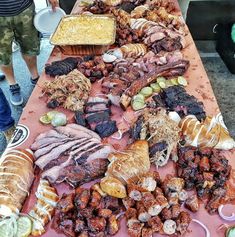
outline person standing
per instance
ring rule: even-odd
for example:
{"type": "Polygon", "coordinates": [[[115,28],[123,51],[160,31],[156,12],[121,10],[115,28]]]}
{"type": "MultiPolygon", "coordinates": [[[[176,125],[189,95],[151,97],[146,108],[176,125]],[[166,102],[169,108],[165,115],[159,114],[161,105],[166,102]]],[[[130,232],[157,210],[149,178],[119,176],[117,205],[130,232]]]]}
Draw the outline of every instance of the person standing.
{"type": "MultiPolygon", "coordinates": [[[[31,75],[31,82],[34,86],[36,84],[39,77],[37,66],[37,56],[40,51],[40,41],[38,33],[33,24],[33,21],[35,13],[35,6],[32,0],[0,0],[0,33],[1,37],[0,42],[0,68],[6,77],[9,84],[10,96],[10,102],[14,105],[21,105],[23,102],[23,98],[21,94],[21,90],[19,85],[15,79],[12,62],[12,43],[14,39],[19,45],[21,50],[22,56],[28,68],[31,75]]],[[[49,0],[53,8],[56,6],[56,0],[49,0]]]]}
{"type": "Polygon", "coordinates": [[[70,14],[76,2],[76,0],[59,0],[59,6],[67,13],[65,14],[70,14]]]}
{"type": "Polygon", "coordinates": [[[15,130],[15,122],[11,115],[11,110],[9,105],[3,92],[1,88],[0,89],[0,132],[3,132],[7,141],[8,142],[9,142],[15,130]]]}

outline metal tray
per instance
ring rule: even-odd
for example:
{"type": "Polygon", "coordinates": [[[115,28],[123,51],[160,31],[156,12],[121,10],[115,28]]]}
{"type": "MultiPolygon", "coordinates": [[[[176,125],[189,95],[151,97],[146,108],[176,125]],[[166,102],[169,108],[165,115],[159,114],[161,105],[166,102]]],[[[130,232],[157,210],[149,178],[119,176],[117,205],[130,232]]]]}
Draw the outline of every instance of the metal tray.
{"type": "MultiPolygon", "coordinates": [[[[114,44],[116,35],[116,22],[115,17],[108,15],[69,15],[64,17],[63,17],[57,27],[53,35],[51,36],[50,41],[51,44],[60,46],[64,46],[71,45],[69,46],[80,45],[94,45],[105,46],[114,44]],[[75,36],[73,40],[71,40],[71,35],[77,34],[76,33],[76,27],[78,31],[79,29],[79,25],[77,25],[78,21],[78,18],[82,19],[83,17],[83,21],[89,21],[89,23],[93,23],[91,22],[94,21],[94,24],[89,24],[89,28],[85,27],[82,31],[86,37],[82,36],[84,37],[84,39],[79,41],[79,38],[81,38],[81,36],[77,35],[77,40],[75,36]],[[105,39],[105,42],[102,42],[102,39],[99,39],[99,44],[97,39],[96,41],[94,36],[97,29],[97,25],[95,25],[95,24],[99,19],[103,19],[104,25],[106,20],[112,22],[109,30],[108,28],[102,27],[101,26],[98,32],[97,31],[98,35],[103,34],[103,39],[105,39]],[[71,21],[71,25],[74,27],[68,27],[64,29],[61,28],[63,28],[65,24],[64,21],[71,21]],[[63,42],[56,39],[57,36],[58,38],[58,34],[61,34],[61,38],[63,37],[63,42]],[[61,33],[62,30],[65,32],[61,33]],[[106,36],[107,38],[104,37],[106,36]]],[[[82,27],[82,22],[81,25],[82,27]]]]}

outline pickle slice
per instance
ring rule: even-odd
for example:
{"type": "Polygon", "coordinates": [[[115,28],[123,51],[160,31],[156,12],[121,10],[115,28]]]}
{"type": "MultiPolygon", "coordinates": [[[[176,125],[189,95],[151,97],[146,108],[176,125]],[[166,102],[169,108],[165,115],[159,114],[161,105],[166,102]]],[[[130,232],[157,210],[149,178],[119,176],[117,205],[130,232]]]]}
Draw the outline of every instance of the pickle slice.
{"type": "Polygon", "coordinates": [[[165,77],[158,77],[157,79],[157,83],[164,82],[165,84],[166,80],[165,77]]]}
{"type": "Polygon", "coordinates": [[[145,107],[145,103],[143,102],[137,101],[133,101],[132,106],[133,110],[137,111],[138,110],[143,109],[145,107]]]}
{"type": "Polygon", "coordinates": [[[184,77],[180,76],[179,76],[177,80],[179,84],[179,85],[186,86],[188,85],[188,83],[186,79],[184,77]]]}
{"type": "Polygon", "coordinates": [[[153,83],[149,86],[152,88],[154,92],[158,93],[162,90],[161,89],[158,83],[153,83]]]}
{"type": "Polygon", "coordinates": [[[169,81],[171,81],[172,85],[178,85],[179,84],[177,78],[173,78],[169,81]]]}
{"type": "Polygon", "coordinates": [[[160,89],[161,88],[163,89],[167,87],[165,82],[159,82],[160,89]]]}
{"type": "Polygon", "coordinates": [[[44,115],[39,118],[39,121],[43,124],[50,124],[51,122],[52,121],[48,118],[47,114],[44,115]]]}
{"type": "Polygon", "coordinates": [[[153,93],[153,89],[150,87],[146,87],[142,88],[142,90],[140,91],[140,95],[141,93],[144,97],[148,97],[152,95],[153,93]]]}

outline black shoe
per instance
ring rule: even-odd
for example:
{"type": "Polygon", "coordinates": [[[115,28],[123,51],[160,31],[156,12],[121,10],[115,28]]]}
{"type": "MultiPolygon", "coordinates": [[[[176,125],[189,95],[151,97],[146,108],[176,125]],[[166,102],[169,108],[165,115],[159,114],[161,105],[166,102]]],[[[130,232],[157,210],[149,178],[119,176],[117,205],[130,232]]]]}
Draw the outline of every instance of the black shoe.
{"type": "Polygon", "coordinates": [[[5,79],[5,75],[4,74],[0,74],[0,81],[6,80],[5,79]]]}
{"type": "Polygon", "coordinates": [[[39,75],[38,77],[34,79],[30,78],[31,83],[34,87],[36,85],[40,77],[39,75]]]}

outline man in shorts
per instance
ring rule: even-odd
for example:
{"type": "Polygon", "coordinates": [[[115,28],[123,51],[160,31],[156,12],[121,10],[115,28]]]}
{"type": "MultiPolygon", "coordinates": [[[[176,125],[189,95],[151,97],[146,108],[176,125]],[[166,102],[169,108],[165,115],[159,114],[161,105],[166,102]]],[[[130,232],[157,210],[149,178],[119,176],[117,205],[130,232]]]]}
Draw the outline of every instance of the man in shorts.
{"type": "MultiPolygon", "coordinates": [[[[36,84],[39,77],[37,66],[37,56],[40,52],[40,41],[38,33],[33,24],[33,20],[35,13],[35,8],[33,0],[0,0],[0,36],[1,34],[0,43],[0,69],[5,75],[10,87],[10,100],[13,105],[21,105],[23,101],[19,84],[15,80],[12,62],[12,43],[14,39],[19,45],[21,50],[22,56],[28,68],[31,75],[31,82],[34,86],[36,84]]],[[[48,0],[51,3],[53,10],[57,4],[58,6],[57,0],[48,0]]]]}

